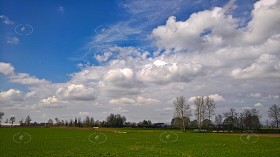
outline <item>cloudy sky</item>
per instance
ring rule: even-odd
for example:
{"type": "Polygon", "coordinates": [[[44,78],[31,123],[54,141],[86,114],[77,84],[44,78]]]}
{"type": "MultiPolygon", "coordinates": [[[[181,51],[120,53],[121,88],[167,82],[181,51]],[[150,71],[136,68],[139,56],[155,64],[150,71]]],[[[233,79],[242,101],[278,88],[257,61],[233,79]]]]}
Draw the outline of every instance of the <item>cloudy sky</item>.
{"type": "Polygon", "coordinates": [[[216,102],[216,114],[220,114],[233,107],[239,112],[255,106],[260,112],[264,122],[267,118],[267,111],[269,106],[280,103],[280,0],[215,0],[211,1],[197,0],[158,0],[150,1],[146,0],[86,1],[35,1],[1,0],[0,7],[0,111],[5,113],[4,119],[14,115],[17,121],[30,115],[33,121],[41,122],[56,117],[64,120],[76,117],[92,116],[96,119],[103,120],[109,113],[119,113],[126,116],[128,121],[140,121],[144,119],[148,119],[154,122],[170,122],[173,112],[172,99],[177,96],[184,95],[191,106],[193,96],[211,96],[216,102]]]}

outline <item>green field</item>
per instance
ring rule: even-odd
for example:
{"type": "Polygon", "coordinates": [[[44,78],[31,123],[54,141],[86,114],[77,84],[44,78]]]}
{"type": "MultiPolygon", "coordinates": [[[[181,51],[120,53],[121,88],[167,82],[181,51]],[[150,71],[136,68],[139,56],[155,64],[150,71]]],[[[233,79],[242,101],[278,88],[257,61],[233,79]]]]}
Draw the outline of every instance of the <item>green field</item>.
{"type": "Polygon", "coordinates": [[[258,136],[258,140],[251,137],[254,143],[243,143],[240,139],[240,134],[231,135],[216,133],[217,134],[207,133],[193,133],[189,132],[183,133],[176,130],[135,129],[82,129],[52,128],[0,128],[0,156],[17,156],[21,157],[28,156],[53,156],[75,156],[118,157],[123,157],[128,156],[137,157],[159,157],[163,156],[178,157],[237,157],[255,157],[260,156],[275,157],[279,157],[280,153],[280,137],[270,136],[258,136]],[[20,138],[18,137],[19,133],[24,133],[25,135],[20,138]],[[29,140],[27,135],[28,133],[31,137],[30,142],[29,140]]]}

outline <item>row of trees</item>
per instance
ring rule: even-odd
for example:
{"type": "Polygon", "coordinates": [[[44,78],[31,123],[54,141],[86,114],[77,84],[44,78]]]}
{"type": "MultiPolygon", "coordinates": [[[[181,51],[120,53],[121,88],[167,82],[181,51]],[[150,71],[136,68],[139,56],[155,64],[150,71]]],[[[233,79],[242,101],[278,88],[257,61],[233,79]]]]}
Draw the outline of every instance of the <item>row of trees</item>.
{"type": "MultiPolygon", "coordinates": [[[[238,113],[234,108],[229,109],[228,111],[220,115],[216,115],[214,121],[210,120],[214,114],[215,102],[212,98],[208,97],[195,97],[193,100],[195,111],[194,112],[196,119],[192,121],[189,120],[192,115],[190,108],[190,105],[186,103],[186,99],[182,96],[175,98],[173,102],[175,109],[174,117],[171,122],[172,126],[181,128],[184,132],[188,128],[208,129],[247,130],[255,130],[261,127],[259,111],[254,108],[250,109],[246,109],[242,112],[238,113]]],[[[36,122],[32,123],[29,114],[25,119],[21,119],[19,122],[21,126],[35,126],[39,125],[44,126],[55,126],[78,127],[125,127],[123,126],[132,127],[151,127],[153,123],[149,120],[144,120],[141,122],[136,123],[134,122],[126,122],[126,117],[119,114],[111,114],[107,116],[106,121],[95,121],[93,117],[86,116],[83,121],[80,117],[75,119],[65,120],[61,120],[57,118],[53,120],[49,119],[47,123],[43,123],[37,124],[36,122]]],[[[268,112],[268,116],[270,119],[271,125],[279,129],[280,119],[280,107],[275,104],[269,108],[268,112]]],[[[8,119],[6,119],[5,123],[11,123],[12,126],[17,119],[13,116],[8,119]]],[[[0,124],[5,113],[1,112],[0,111],[0,124]]]]}
{"type": "MultiPolygon", "coordinates": [[[[197,96],[199,97],[195,97],[193,101],[194,101],[195,111],[195,115],[197,122],[197,126],[199,129],[201,128],[204,121],[206,120],[211,121],[211,118],[214,113],[215,105],[215,101],[210,97],[205,97],[197,96]]],[[[176,97],[173,102],[175,109],[174,117],[171,122],[171,124],[178,125],[180,125],[182,130],[186,132],[186,128],[189,124],[190,118],[192,115],[190,108],[190,106],[187,102],[184,96],[179,96],[181,97],[176,97]]]]}
{"type": "MultiPolygon", "coordinates": [[[[189,104],[187,104],[185,97],[181,96],[175,98],[173,102],[175,109],[174,116],[171,122],[171,126],[180,127],[182,131],[186,131],[187,127],[191,128],[206,129],[212,129],[243,130],[256,130],[261,127],[259,111],[254,108],[250,109],[245,109],[243,112],[239,113],[233,108],[226,112],[221,115],[215,116],[214,123],[211,119],[214,114],[215,102],[212,98],[208,97],[202,97],[198,96],[193,99],[193,103],[195,108],[194,114],[196,119],[190,122],[190,118],[192,115],[189,104]]],[[[279,129],[280,119],[280,107],[275,104],[270,107],[268,111],[268,115],[273,125],[275,125],[277,129],[279,129]]]]}

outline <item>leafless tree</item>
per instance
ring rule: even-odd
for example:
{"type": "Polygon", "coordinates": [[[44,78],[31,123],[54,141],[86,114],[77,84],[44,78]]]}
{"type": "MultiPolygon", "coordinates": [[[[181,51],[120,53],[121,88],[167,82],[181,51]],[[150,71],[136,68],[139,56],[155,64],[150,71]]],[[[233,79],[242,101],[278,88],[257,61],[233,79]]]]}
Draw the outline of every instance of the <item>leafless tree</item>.
{"type": "Polygon", "coordinates": [[[276,128],[279,129],[280,117],[280,106],[278,106],[275,104],[271,106],[268,111],[268,116],[271,120],[272,122],[276,124],[276,128]]]}
{"type": "Polygon", "coordinates": [[[13,127],[13,123],[14,123],[16,119],[13,115],[11,118],[10,116],[10,122],[13,127]]]}
{"type": "Polygon", "coordinates": [[[204,98],[200,96],[196,96],[198,97],[195,97],[194,102],[195,108],[196,106],[195,115],[197,119],[198,127],[200,130],[202,123],[203,119],[204,121],[205,115],[205,111],[204,98]]]}
{"type": "Polygon", "coordinates": [[[28,115],[25,120],[25,123],[27,126],[30,125],[31,119],[29,115],[28,115]]]}
{"type": "Polygon", "coordinates": [[[181,97],[176,97],[173,102],[175,109],[174,118],[180,118],[182,121],[181,127],[182,131],[186,132],[186,118],[190,118],[191,114],[190,109],[190,105],[185,103],[187,102],[186,101],[184,96],[179,96],[181,97]]]}
{"type": "Polygon", "coordinates": [[[215,102],[214,99],[210,98],[212,97],[207,96],[204,100],[207,112],[208,119],[211,120],[211,118],[214,113],[215,106],[215,102]]]}
{"type": "Polygon", "coordinates": [[[0,112],[0,127],[1,125],[1,120],[4,115],[4,112],[0,112]]]}
{"type": "Polygon", "coordinates": [[[217,115],[215,118],[215,124],[218,126],[222,124],[223,122],[223,116],[221,115],[217,115]]]}
{"type": "Polygon", "coordinates": [[[229,111],[224,113],[225,121],[231,128],[231,130],[233,130],[235,125],[236,126],[237,126],[237,122],[238,114],[234,108],[230,108],[230,109],[229,111]]]}

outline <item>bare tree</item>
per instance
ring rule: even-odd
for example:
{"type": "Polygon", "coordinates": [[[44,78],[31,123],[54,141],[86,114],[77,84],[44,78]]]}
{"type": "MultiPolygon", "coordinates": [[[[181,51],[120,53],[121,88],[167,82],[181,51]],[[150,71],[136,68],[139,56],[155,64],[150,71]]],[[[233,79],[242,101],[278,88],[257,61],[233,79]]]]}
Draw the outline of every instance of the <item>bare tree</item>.
{"type": "Polygon", "coordinates": [[[28,115],[25,120],[25,124],[27,125],[30,125],[31,119],[29,115],[28,115]]]}
{"type": "Polygon", "coordinates": [[[237,118],[238,114],[234,108],[230,108],[230,109],[229,111],[224,113],[225,120],[224,121],[231,129],[232,131],[234,128],[234,126],[237,126],[237,118]]]}
{"type": "Polygon", "coordinates": [[[207,109],[208,120],[211,120],[211,118],[214,113],[215,106],[215,102],[214,99],[210,98],[212,97],[207,96],[204,101],[205,101],[206,111],[207,109]]]}
{"type": "Polygon", "coordinates": [[[53,125],[53,120],[51,119],[48,120],[49,125],[53,126],[51,125],[53,125]]]}
{"type": "Polygon", "coordinates": [[[223,122],[223,116],[221,115],[217,115],[215,118],[215,122],[216,126],[220,126],[223,122]]]}
{"type": "Polygon", "coordinates": [[[10,116],[10,122],[13,127],[13,123],[14,123],[16,119],[13,115],[11,118],[10,116]]]}
{"type": "Polygon", "coordinates": [[[198,97],[195,97],[194,102],[194,104],[196,108],[195,115],[197,119],[198,127],[200,129],[202,125],[202,121],[204,120],[205,116],[205,111],[204,98],[200,96],[196,96],[198,97]]]}
{"type": "Polygon", "coordinates": [[[3,118],[4,114],[4,112],[0,112],[0,127],[1,125],[1,119],[3,118]]]}
{"type": "Polygon", "coordinates": [[[58,127],[60,124],[60,120],[57,118],[55,118],[56,124],[58,127]]]}
{"type": "Polygon", "coordinates": [[[272,121],[272,122],[276,124],[276,128],[279,129],[280,117],[280,106],[278,106],[275,104],[271,106],[268,111],[268,116],[272,121]]]}
{"type": "Polygon", "coordinates": [[[87,115],[84,121],[84,125],[87,127],[91,126],[90,125],[90,117],[88,116],[87,115]]]}
{"type": "Polygon", "coordinates": [[[182,122],[182,128],[181,126],[182,131],[186,132],[186,118],[188,118],[189,119],[191,115],[190,109],[190,105],[185,103],[187,102],[186,101],[184,96],[179,96],[181,97],[176,97],[173,102],[175,109],[174,118],[180,118],[182,122]]]}

